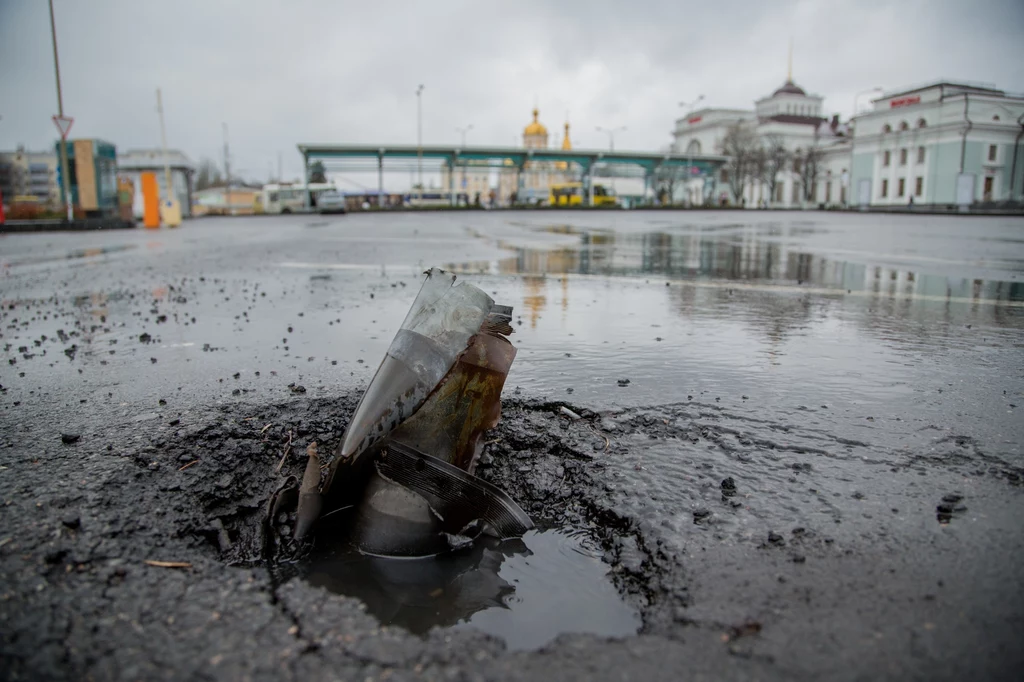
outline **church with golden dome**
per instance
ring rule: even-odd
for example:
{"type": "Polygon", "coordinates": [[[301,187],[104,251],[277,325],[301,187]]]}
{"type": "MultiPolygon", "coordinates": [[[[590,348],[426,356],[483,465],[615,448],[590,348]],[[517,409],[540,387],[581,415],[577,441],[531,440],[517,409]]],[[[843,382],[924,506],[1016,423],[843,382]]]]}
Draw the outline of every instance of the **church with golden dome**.
{"type": "MultiPolygon", "coordinates": [[[[514,191],[519,201],[532,201],[547,200],[550,185],[571,182],[576,179],[570,165],[566,162],[533,161],[526,164],[521,173],[511,169],[503,170],[499,179],[499,196],[503,202],[509,201],[514,191]]],[[[523,148],[531,149],[549,149],[549,133],[547,127],[539,121],[540,110],[535,106],[532,112],[532,121],[525,126],[522,137],[523,148]]],[[[571,150],[570,125],[567,120],[564,125],[564,136],[559,147],[563,150],[571,150]]]]}

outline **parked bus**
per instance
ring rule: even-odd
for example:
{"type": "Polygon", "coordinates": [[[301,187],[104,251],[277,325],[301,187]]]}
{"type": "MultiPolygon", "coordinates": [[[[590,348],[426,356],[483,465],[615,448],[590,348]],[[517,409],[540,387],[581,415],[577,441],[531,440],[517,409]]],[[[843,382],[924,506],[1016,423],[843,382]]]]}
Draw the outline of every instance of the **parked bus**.
{"type": "Polygon", "coordinates": [[[306,185],[283,183],[272,183],[263,186],[259,202],[264,213],[279,214],[295,213],[306,210],[306,193],[309,192],[309,210],[316,210],[319,195],[327,191],[338,191],[334,183],[312,183],[306,185]]]}
{"type": "MultiPolygon", "coordinates": [[[[581,182],[554,184],[550,186],[548,201],[549,206],[577,206],[586,204],[586,192],[581,182]]],[[[618,201],[613,189],[608,188],[599,184],[595,184],[593,202],[595,206],[608,205],[616,205],[618,201]]]]}
{"type": "MultiPolygon", "coordinates": [[[[452,205],[452,194],[450,191],[434,190],[428,190],[421,192],[414,190],[404,196],[403,201],[406,205],[413,207],[446,207],[452,205]]],[[[468,205],[468,194],[464,192],[457,192],[455,195],[455,205],[468,205]]]]}

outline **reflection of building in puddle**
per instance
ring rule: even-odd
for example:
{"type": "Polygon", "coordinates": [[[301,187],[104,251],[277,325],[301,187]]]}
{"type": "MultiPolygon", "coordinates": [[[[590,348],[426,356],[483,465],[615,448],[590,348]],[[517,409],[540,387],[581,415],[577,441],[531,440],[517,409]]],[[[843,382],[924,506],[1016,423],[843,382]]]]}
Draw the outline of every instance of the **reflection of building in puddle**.
{"type": "Polygon", "coordinates": [[[316,560],[310,565],[306,574],[309,582],[335,592],[359,598],[382,624],[397,625],[415,633],[424,633],[432,627],[454,625],[487,608],[503,606],[507,597],[514,593],[515,587],[499,576],[499,569],[507,558],[517,554],[530,555],[529,550],[521,540],[511,540],[500,543],[478,542],[473,548],[450,554],[420,559],[396,559],[375,557],[349,552],[316,560]]]}
{"type": "Polygon", "coordinates": [[[516,256],[501,260],[499,264],[499,272],[503,274],[559,274],[583,272],[580,267],[581,254],[579,250],[570,248],[552,249],[525,249],[519,248],[516,256]]]}
{"type": "Polygon", "coordinates": [[[524,276],[523,279],[525,290],[523,301],[523,305],[529,317],[531,329],[535,329],[541,313],[546,305],[545,286],[546,288],[546,279],[541,276],[524,276]]]}
{"type": "Polygon", "coordinates": [[[993,303],[1008,302],[1018,303],[1024,301],[1024,283],[993,280],[954,278],[876,266],[871,268],[864,268],[865,273],[859,287],[854,287],[882,297],[913,297],[931,300],[943,299],[993,303]]]}

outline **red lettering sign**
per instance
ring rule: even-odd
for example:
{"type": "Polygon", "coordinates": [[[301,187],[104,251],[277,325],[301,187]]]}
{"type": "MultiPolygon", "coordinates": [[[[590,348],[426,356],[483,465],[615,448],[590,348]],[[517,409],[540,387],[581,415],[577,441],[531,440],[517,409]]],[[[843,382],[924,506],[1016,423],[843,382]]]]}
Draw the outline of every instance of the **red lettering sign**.
{"type": "Polygon", "coordinates": [[[687,123],[691,125],[698,123],[702,120],[702,116],[696,116],[688,119],[687,123]]]}
{"type": "Polygon", "coordinates": [[[897,108],[916,104],[920,103],[921,99],[920,96],[907,96],[894,99],[890,101],[890,108],[897,108]]]}

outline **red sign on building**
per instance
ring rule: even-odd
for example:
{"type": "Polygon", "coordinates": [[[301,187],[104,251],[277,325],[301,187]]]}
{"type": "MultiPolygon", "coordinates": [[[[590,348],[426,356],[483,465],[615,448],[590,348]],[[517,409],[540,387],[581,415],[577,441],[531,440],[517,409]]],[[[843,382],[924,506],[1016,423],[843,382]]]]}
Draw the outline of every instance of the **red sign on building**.
{"type": "Polygon", "coordinates": [[[702,121],[702,116],[695,116],[695,117],[688,118],[687,123],[691,125],[698,123],[702,121]]]}
{"type": "Polygon", "coordinates": [[[905,97],[896,98],[890,101],[890,108],[897,108],[917,104],[921,101],[921,96],[907,96],[905,97]]]}

